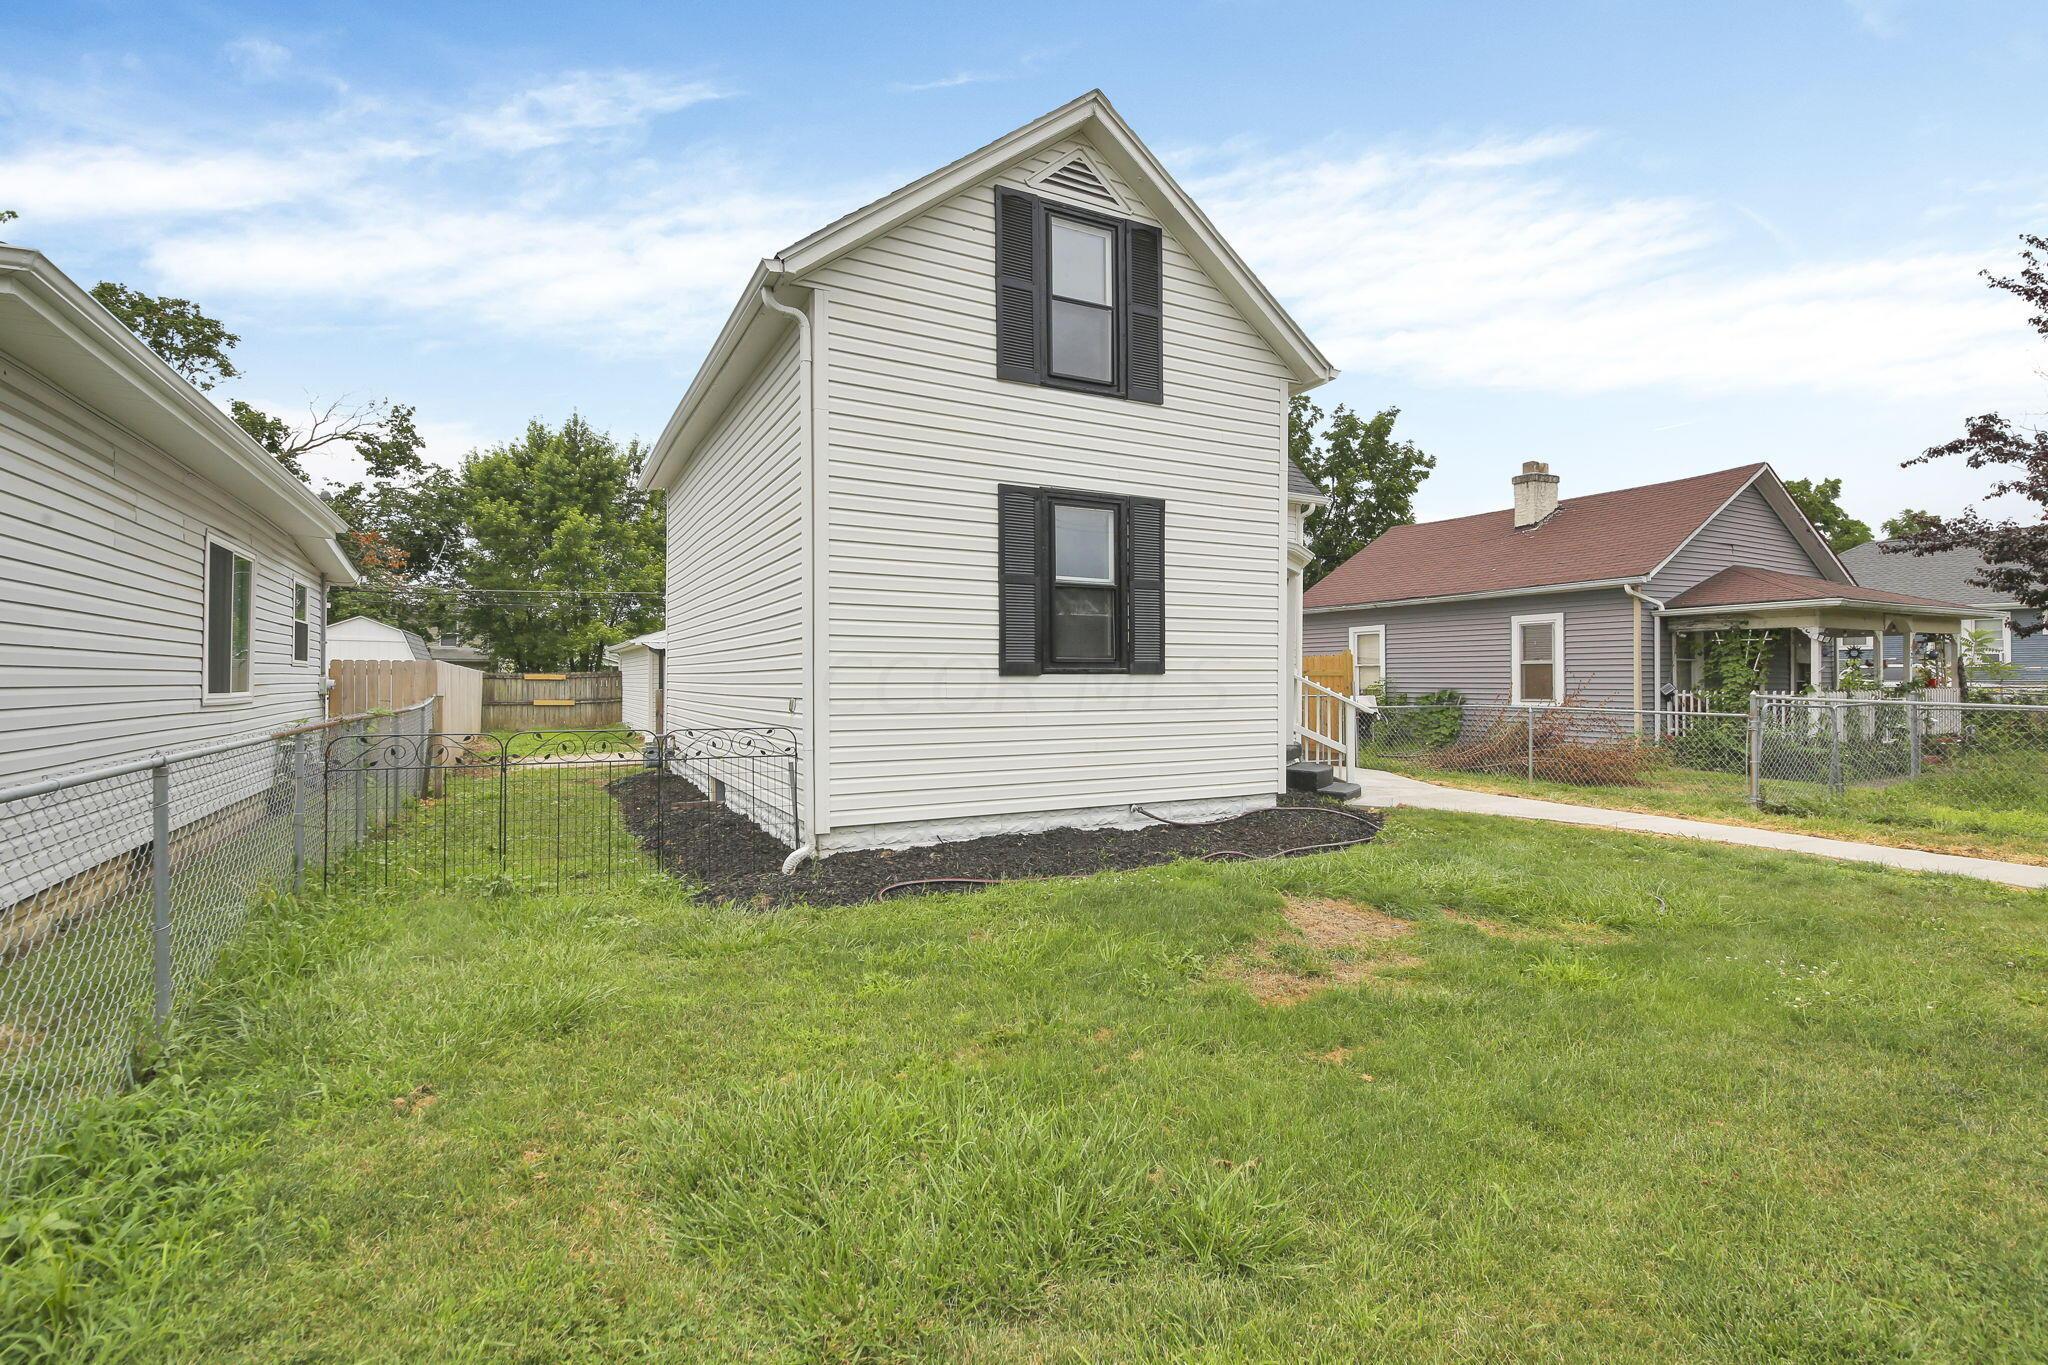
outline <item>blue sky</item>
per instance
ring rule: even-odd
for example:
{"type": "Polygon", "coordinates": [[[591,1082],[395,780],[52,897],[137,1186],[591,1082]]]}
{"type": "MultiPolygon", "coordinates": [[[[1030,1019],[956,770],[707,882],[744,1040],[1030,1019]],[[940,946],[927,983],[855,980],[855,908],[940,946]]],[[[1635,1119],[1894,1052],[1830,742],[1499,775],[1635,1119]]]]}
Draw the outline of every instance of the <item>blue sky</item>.
{"type": "Polygon", "coordinates": [[[1916,0],[1786,0],[1754,4],[1230,4],[1008,6],[998,20],[968,5],[39,5],[12,12],[0,61],[0,204],[23,215],[4,231],[73,274],[193,297],[240,332],[242,379],[215,391],[288,413],[315,397],[387,397],[415,404],[439,459],[577,409],[620,435],[657,433],[753,263],[826,219],[1099,85],[1345,372],[1318,401],[1402,408],[1400,430],[1442,461],[1420,504],[1425,518],[1506,505],[1506,478],[1523,458],[1549,459],[1572,494],[1768,458],[1787,476],[1842,475],[1852,510],[1874,521],[1907,504],[1956,511],[1983,483],[1959,468],[1901,470],[1898,463],[1984,409],[2039,415],[2048,354],[1975,271],[2010,268],[2019,231],[2047,231],[2048,7],[1916,0]]]}

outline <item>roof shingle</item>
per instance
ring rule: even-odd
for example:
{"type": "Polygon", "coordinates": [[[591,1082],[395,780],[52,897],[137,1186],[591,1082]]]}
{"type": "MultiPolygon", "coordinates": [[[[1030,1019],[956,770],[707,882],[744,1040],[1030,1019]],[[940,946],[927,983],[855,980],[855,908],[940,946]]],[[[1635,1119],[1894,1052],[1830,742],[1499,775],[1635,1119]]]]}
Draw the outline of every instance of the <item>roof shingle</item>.
{"type": "Polygon", "coordinates": [[[1713,607],[1838,600],[1893,606],[1937,608],[1945,611],[1968,611],[1963,605],[1780,571],[1746,567],[1727,567],[1667,601],[1667,610],[1713,607]]]}
{"type": "Polygon", "coordinates": [[[1906,543],[1898,539],[1868,542],[1843,552],[1841,558],[1858,583],[1897,592],[1922,594],[1979,605],[1987,605],[2005,600],[1999,592],[1970,581],[1983,569],[1983,561],[1975,551],[1964,548],[1934,552],[1926,555],[1893,552],[1886,548],[1906,543]]]}
{"type": "Polygon", "coordinates": [[[1730,499],[1767,467],[1759,463],[1672,481],[1560,500],[1555,513],[1533,527],[1516,530],[1512,509],[1391,528],[1305,593],[1305,608],[1349,606],[1642,577],[1658,567],[1730,499]]]}

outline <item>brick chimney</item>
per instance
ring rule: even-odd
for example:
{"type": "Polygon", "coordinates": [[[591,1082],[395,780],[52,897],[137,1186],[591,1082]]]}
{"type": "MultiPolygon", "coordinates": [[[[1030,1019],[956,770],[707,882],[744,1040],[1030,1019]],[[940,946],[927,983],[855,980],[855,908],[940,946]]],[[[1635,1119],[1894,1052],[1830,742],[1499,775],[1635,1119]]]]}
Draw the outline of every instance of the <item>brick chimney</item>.
{"type": "Polygon", "coordinates": [[[1514,501],[1514,524],[1517,530],[1533,526],[1548,518],[1557,509],[1560,478],[1550,473],[1546,462],[1528,461],[1523,464],[1521,473],[1512,478],[1514,501]]]}

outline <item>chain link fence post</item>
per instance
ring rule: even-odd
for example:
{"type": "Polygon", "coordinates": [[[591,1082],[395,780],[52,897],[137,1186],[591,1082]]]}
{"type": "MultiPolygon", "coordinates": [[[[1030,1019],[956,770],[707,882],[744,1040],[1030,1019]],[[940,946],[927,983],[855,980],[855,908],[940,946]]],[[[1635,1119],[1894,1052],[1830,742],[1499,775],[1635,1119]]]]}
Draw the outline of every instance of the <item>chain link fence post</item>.
{"type": "Polygon", "coordinates": [[[1746,731],[1746,747],[1748,786],[1748,804],[1754,808],[1762,805],[1762,774],[1764,747],[1762,698],[1753,691],[1749,698],[1746,731]]]}
{"type": "Polygon", "coordinates": [[[1533,707],[1525,707],[1524,711],[1526,726],[1526,773],[1529,780],[1533,781],[1535,777],[1535,711],[1533,707]]]}
{"type": "Polygon", "coordinates": [[[152,1019],[160,1038],[167,1028],[172,1014],[173,988],[171,921],[171,880],[170,761],[162,755],[156,755],[151,765],[152,845],[152,1019]]]}
{"type": "Polygon", "coordinates": [[[292,851],[292,890],[295,895],[304,892],[306,857],[306,815],[305,784],[306,776],[305,749],[308,736],[301,734],[292,737],[290,753],[290,791],[293,846],[292,851]]]}
{"type": "Polygon", "coordinates": [[[1839,799],[1845,795],[1845,787],[1842,760],[1847,718],[1847,705],[1837,700],[1828,706],[1829,740],[1828,790],[1831,796],[1839,799]]]}
{"type": "Polygon", "coordinates": [[[1909,777],[1920,777],[1923,761],[1921,724],[1919,702],[1909,697],[1905,704],[1909,766],[1909,777]]]}

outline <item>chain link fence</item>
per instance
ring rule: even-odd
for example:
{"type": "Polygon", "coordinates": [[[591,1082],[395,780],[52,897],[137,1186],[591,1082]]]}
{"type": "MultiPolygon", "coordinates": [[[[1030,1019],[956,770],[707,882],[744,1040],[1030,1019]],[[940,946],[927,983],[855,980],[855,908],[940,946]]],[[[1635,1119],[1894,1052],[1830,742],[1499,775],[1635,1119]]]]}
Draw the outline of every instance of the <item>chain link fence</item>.
{"type": "Polygon", "coordinates": [[[127,1083],[140,1047],[163,1034],[177,1005],[202,981],[261,895],[300,888],[310,871],[338,858],[393,821],[424,789],[418,782],[363,785],[321,763],[322,748],[331,741],[367,745],[431,732],[435,705],[431,700],[392,714],[368,715],[43,779],[0,790],[0,1180],[14,1172],[65,1106],[127,1083]],[[322,810],[339,806],[344,818],[322,821],[322,810]]]}
{"type": "Polygon", "coordinates": [[[1446,698],[1383,706],[1359,716],[1358,756],[1360,764],[1501,777],[1584,788],[1635,790],[1679,785],[1691,790],[1739,787],[1749,804],[1824,809],[1880,790],[1892,798],[1987,810],[2048,813],[2048,705],[1825,697],[1753,698],[1748,711],[1649,711],[1588,705],[1526,706],[1446,698]]]}

